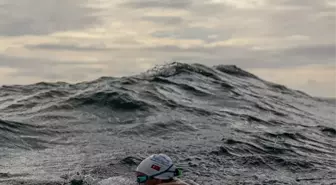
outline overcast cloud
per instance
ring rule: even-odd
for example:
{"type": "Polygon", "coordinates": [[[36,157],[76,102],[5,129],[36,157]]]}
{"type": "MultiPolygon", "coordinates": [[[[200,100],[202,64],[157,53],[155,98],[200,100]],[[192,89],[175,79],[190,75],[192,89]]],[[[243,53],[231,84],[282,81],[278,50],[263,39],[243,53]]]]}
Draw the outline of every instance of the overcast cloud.
{"type": "Polygon", "coordinates": [[[336,3],[331,0],[207,0],[203,1],[193,0],[42,0],[0,0],[0,84],[24,84],[42,81],[62,81],[75,82],[94,79],[103,76],[124,76],[139,73],[155,65],[174,60],[191,63],[201,63],[206,65],[233,64],[251,72],[264,79],[304,91],[315,96],[329,96],[336,97],[336,66],[335,62],[336,56],[335,19],[336,3]]]}

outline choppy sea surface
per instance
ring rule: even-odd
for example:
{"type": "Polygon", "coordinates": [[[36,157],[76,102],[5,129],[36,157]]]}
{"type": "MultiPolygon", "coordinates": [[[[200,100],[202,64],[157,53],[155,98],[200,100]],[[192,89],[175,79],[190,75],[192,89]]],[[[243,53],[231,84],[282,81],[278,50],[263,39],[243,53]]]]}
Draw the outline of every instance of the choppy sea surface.
{"type": "Polygon", "coordinates": [[[238,185],[322,184],[327,185],[336,184],[336,116],[336,100],[317,98],[304,93],[260,78],[233,65],[223,65],[210,67],[198,64],[171,63],[166,65],[158,66],[146,72],[137,75],[119,78],[111,77],[102,77],[93,81],[71,84],[63,82],[53,83],[40,82],[36,84],[3,86],[0,89],[0,184],[67,184],[77,172],[86,179],[87,184],[135,184],[134,169],[141,160],[154,153],[164,153],[170,156],[183,171],[183,180],[191,180],[201,185],[238,185]]]}

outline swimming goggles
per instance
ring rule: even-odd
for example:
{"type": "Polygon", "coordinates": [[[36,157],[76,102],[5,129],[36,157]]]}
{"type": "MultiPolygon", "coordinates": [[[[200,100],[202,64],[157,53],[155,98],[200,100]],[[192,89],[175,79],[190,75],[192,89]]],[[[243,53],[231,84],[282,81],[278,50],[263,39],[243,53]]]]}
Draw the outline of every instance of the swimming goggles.
{"type": "Polygon", "coordinates": [[[143,175],[137,176],[137,182],[140,183],[144,183],[149,180],[154,178],[154,177],[162,174],[168,172],[174,173],[175,178],[176,176],[180,176],[182,175],[182,171],[179,169],[174,170],[176,171],[169,171],[173,165],[172,165],[168,168],[167,169],[167,170],[161,172],[150,176],[147,175],[143,175]]]}

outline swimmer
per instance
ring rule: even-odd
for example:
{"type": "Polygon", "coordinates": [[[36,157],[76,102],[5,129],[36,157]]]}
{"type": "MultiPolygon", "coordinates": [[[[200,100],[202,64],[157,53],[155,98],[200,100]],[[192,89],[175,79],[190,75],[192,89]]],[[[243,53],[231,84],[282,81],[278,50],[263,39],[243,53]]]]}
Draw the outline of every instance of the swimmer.
{"type": "Polygon", "coordinates": [[[139,165],[136,170],[137,181],[139,184],[148,185],[190,185],[177,178],[181,175],[181,170],[175,167],[175,166],[171,158],[164,154],[154,154],[143,160],[139,165]]]}

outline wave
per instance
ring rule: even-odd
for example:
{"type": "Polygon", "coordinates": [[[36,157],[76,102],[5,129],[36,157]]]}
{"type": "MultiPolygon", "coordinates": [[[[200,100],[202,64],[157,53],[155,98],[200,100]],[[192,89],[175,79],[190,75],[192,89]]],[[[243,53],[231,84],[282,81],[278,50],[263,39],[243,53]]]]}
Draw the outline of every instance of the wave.
{"type": "MultiPolygon", "coordinates": [[[[87,172],[91,175],[101,179],[107,179],[111,173],[132,175],[132,169],[136,165],[109,165],[111,158],[125,159],[125,155],[135,157],[137,153],[142,157],[151,153],[164,152],[174,157],[186,172],[186,177],[200,184],[213,184],[259,182],[278,184],[290,184],[298,179],[307,184],[316,182],[316,178],[308,179],[303,174],[323,176],[336,169],[334,156],[335,152],[335,106],[334,101],[314,97],[302,92],[260,78],[233,65],[221,65],[210,67],[199,64],[175,63],[158,66],[143,73],[126,77],[102,77],[93,81],[70,84],[65,82],[49,83],[44,82],[28,85],[1,86],[0,91],[0,148],[4,151],[0,160],[1,164],[7,164],[0,180],[8,178],[5,174],[23,174],[36,179],[45,180],[45,171],[51,172],[50,176],[57,178],[62,173],[73,170],[75,165],[81,165],[86,169],[100,169],[87,172]],[[7,160],[9,156],[14,156],[11,164],[7,160]],[[265,176],[260,174],[275,174],[265,176]]],[[[328,176],[324,180],[327,184],[332,178],[328,176]]]]}

